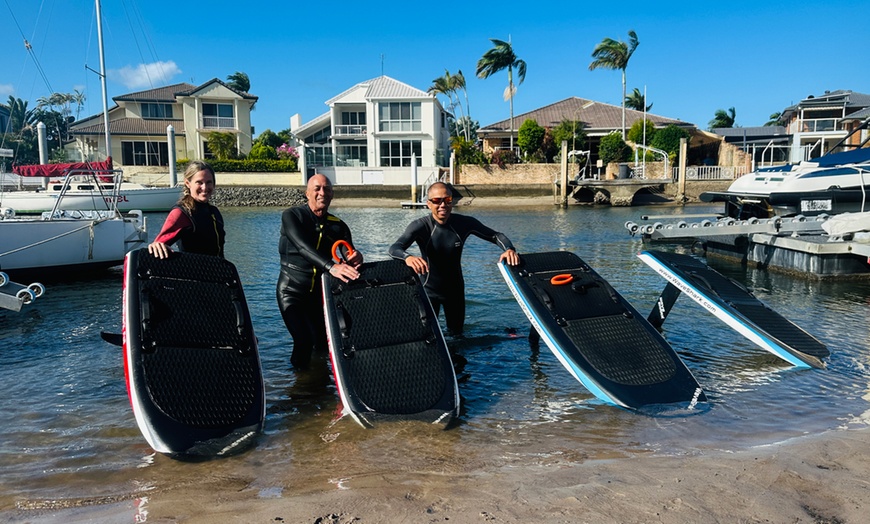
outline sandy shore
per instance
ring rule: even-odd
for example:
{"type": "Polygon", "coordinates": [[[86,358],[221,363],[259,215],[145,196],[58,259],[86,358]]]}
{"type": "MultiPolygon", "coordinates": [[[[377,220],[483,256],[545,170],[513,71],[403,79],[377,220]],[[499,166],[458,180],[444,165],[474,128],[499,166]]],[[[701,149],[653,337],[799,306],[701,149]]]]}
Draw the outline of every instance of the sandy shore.
{"type": "Polygon", "coordinates": [[[510,468],[449,474],[435,471],[401,472],[349,479],[323,486],[264,493],[256,488],[256,480],[241,472],[237,478],[211,478],[167,492],[151,493],[147,499],[53,511],[39,510],[0,515],[0,520],[36,522],[132,522],[166,523],[261,522],[325,524],[376,523],[743,523],[806,523],[829,524],[866,522],[870,504],[870,430],[839,431],[736,453],[718,452],[685,457],[641,457],[603,461],[578,462],[569,465],[510,468]]]}

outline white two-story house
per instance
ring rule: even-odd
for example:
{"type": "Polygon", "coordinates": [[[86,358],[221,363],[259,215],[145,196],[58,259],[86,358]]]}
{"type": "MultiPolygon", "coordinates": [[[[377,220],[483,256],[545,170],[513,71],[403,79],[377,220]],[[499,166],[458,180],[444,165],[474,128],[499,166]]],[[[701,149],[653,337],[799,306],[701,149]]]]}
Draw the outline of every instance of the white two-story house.
{"type": "MultiPolygon", "coordinates": [[[[169,144],[167,126],[171,125],[174,130],[176,159],[207,159],[212,156],[208,146],[208,134],[215,131],[229,133],[235,136],[237,150],[244,155],[251,151],[252,139],[251,110],[257,100],[256,96],[234,90],[216,78],[198,86],[183,83],[112,97],[116,105],[109,109],[109,127],[111,143],[111,155],[115,167],[123,168],[126,174],[141,172],[167,172],[169,163],[169,144]]],[[[75,122],[69,127],[75,142],[65,146],[68,158],[75,161],[106,159],[103,116],[99,114],[75,122]]]]}
{"type": "Polygon", "coordinates": [[[296,146],[300,148],[300,168],[306,179],[317,172],[325,175],[337,185],[373,184],[402,185],[411,183],[413,176],[417,179],[414,183],[424,183],[427,179],[439,176],[439,169],[449,163],[449,144],[448,115],[435,96],[386,76],[382,76],[360,83],[326,101],[329,111],[302,125],[298,114],[291,117],[291,132],[297,139],[296,146]],[[416,170],[412,169],[412,161],[416,163],[416,170]]]}

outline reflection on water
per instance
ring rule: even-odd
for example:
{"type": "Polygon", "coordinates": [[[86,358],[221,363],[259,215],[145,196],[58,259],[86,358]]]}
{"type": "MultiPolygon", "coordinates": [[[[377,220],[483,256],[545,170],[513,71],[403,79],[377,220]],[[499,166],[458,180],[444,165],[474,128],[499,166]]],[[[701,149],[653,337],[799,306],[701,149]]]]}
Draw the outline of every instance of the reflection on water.
{"type": "MultiPolygon", "coordinates": [[[[277,243],[280,209],[222,209],[228,226],[227,257],[239,267],[260,346],[266,384],[267,414],[265,430],[252,449],[239,455],[205,463],[184,463],[153,453],[139,433],[126,397],[121,351],[100,340],[99,330],[120,331],[121,276],[118,271],[97,279],[53,285],[39,302],[15,315],[0,313],[0,509],[75,504],[85,499],[107,502],[137,499],[130,513],[147,516],[148,504],[166,490],[193,483],[253,489],[263,498],[332,489],[348,489],[390,481],[437,483],[449,476],[513,466],[556,465],[645,454],[694,455],[713,449],[732,450],[866,422],[868,407],[868,325],[870,284],[811,281],[711,260],[711,266],[749,287],[763,301],[826,343],[832,351],[827,370],[797,370],[764,352],[688,300],[679,299],[664,326],[664,334],[699,381],[711,402],[694,416],[648,416],[605,405],[584,390],[545,347],[534,351],[527,338],[529,325],[497,271],[498,249],[472,238],[463,255],[468,299],[467,338],[450,343],[466,360],[460,385],[463,411],[458,425],[445,431],[421,423],[393,423],[365,431],[348,418],[339,418],[338,398],[325,361],[318,372],[298,374],[289,367],[291,344],[276,307],[274,288],[278,272],[277,243]]],[[[635,256],[644,246],[624,230],[623,224],[649,212],[640,208],[570,208],[476,209],[459,207],[508,235],[521,252],[563,249],[578,253],[643,313],[650,309],[666,283],[635,256]]],[[[386,250],[419,210],[346,208],[334,210],[353,228],[355,242],[369,261],[387,258],[386,250]]],[[[148,215],[152,238],[165,214],[148,215]]]]}

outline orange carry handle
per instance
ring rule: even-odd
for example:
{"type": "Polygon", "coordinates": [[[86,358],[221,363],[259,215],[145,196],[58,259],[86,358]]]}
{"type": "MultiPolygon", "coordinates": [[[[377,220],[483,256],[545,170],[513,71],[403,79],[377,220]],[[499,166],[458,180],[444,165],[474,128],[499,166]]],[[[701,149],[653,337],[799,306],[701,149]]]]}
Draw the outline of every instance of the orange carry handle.
{"type": "Polygon", "coordinates": [[[574,277],[570,274],[559,274],[554,276],[550,279],[550,283],[555,286],[559,286],[568,284],[573,281],[574,277]]]}
{"type": "Polygon", "coordinates": [[[334,243],[332,250],[332,256],[334,261],[338,263],[342,262],[342,258],[339,251],[339,246],[344,246],[347,250],[347,256],[349,257],[353,255],[354,251],[351,245],[347,241],[343,240],[339,240],[334,243]]]}

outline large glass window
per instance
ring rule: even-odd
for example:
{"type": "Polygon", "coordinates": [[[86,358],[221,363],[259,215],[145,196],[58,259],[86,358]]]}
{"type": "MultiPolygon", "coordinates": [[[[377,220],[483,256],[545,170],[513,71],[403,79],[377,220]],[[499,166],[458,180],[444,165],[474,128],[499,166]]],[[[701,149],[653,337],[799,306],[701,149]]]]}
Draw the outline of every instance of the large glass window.
{"type": "Polygon", "coordinates": [[[142,119],[170,119],[173,117],[172,104],[156,103],[142,103],[141,105],[142,119]]]}
{"type": "Polygon", "coordinates": [[[235,129],[234,108],[232,104],[202,103],[203,123],[203,128],[224,128],[235,129]]]}
{"type": "Polygon", "coordinates": [[[380,166],[405,167],[411,167],[411,155],[416,153],[416,162],[418,167],[422,165],[422,152],[421,141],[413,140],[385,140],[380,142],[380,166]]]}
{"type": "Polygon", "coordinates": [[[381,103],[379,107],[380,131],[394,132],[405,131],[420,131],[422,127],[421,118],[421,104],[418,102],[391,102],[389,103],[381,103]]]}
{"type": "Polygon", "coordinates": [[[336,159],[336,165],[341,166],[367,166],[367,146],[361,145],[340,145],[336,147],[337,158],[336,159]]]}
{"type": "Polygon", "coordinates": [[[122,159],[122,165],[149,166],[168,166],[168,146],[166,142],[128,141],[121,141],[122,159]]]}

